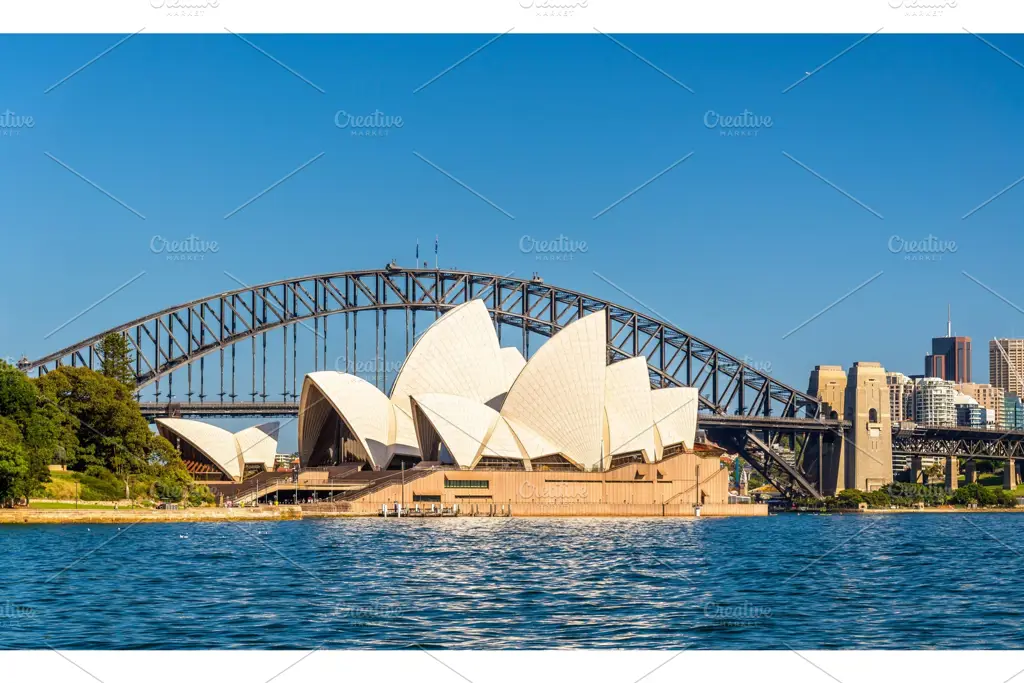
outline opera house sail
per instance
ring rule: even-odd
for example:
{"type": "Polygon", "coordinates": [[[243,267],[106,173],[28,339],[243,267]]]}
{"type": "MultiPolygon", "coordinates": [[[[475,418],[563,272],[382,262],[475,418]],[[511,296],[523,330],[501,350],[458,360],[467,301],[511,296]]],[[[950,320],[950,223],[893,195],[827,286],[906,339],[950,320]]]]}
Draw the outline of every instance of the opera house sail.
{"type": "Polygon", "coordinates": [[[274,469],[277,448],[279,422],[270,422],[258,425],[233,433],[214,425],[198,421],[178,418],[157,418],[156,423],[158,433],[172,443],[180,452],[186,467],[196,480],[212,482],[239,482],[248,474],[274,469]]]}

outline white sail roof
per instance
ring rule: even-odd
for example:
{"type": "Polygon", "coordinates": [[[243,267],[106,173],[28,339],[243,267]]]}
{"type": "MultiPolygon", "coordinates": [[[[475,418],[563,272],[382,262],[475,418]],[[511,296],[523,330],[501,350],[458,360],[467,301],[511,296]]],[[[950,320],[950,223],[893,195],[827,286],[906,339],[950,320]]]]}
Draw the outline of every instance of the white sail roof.
{"type": "MultiPolygon", "coordinates": [[[[414,412],[420,413],[438,435],[457,464],[462,467],[472,467],[476,462],[480,453],[484,450],[484,444],[499,416],[497,412],[483,403],[460,396],[441,394],[418,394],[412,398],[414,412]]],[[[429,441],[431,436],[417,433],[421,443],[429,441]]],[[[420,431],[425,423],[417,421],[420,431]]]]}
{"type": "Polygon", "coordinates": [[[241,478],[243,466],[237,442],[231,432],[211,424],[194,420],[178,418],[157,418],[156,423],[161,435],[173,443],[176,437],[186,442],[204,455],[228,476],[237,480],[241,478]]]}
{"type": "Polygon", "coordinates": [[[655,424],[664,447],[682,443],[689,449],[693,449],[696,433],[697,414],[699,401],[697,389],[692,387],[671,387],[651,391],[651,395],[655,424]]]}
{"type": "Polygon", "coordinates": [[[505,380],[505,384],[504,391],[507,391],[515,381],[527,362],[521,352],[516,347],[501,347],[500,352],[505,380]]]}
{"type": "Polygon", "coordinates": [[[279,422],[273,421],[244,429],[234,434],[240,455],[244,463],[256,463],[261,464],[267,469],[274,469],[278,440],[279,422]]]}
{"type": "Polygon", "coordinates": [[[395,436],[395,419],[389,399],[373,385],[357,376],[333,371],[320,371],[306,374],[300,401],[300,452],[305,462],[314,447],[324,420],[318,418],[319,424],[310,424],[323,413],[324,402],[329,403],[359,442],[374,468],[384,469],[392,457],[389,448],[395,436]]]}
{"type": "MultiPolygon", "coordinates": [[[[584,317],[568,325],[546,342],[526,364],[509,390],[501,409],[501,415],[509,420],[513,429],[519,424],[526,425],[550,443],[566,458],[588,469],[601,465],[603,454],[603,434],[605,401],[606,337],[607,313],[603,310],[584,317]]],[[[532,459],[545,454],[528,450],[537,447],[520,438],[532,459]]]]}
{"type": "Polygon", "coordinates": [[[646,462],[653,462],[660,457],[655,435],[651,393],[651,385],[646,358],[639,356],[608,365],[606,380],[606,414],[609,433],[608,458],[610,465],[610,456],[642,451],[646,462]]]}
{"type": "Polygon", "coordinates": [[[452,309],[433,323],[418,340],[404,362],[392,389],[391,399],[397,407],[412,415],[410,397],[423,394],[444,394],[460,396],[483,403],[506,391],[504,366],[492,320],[483,301],[475,299],[452,309]]]}

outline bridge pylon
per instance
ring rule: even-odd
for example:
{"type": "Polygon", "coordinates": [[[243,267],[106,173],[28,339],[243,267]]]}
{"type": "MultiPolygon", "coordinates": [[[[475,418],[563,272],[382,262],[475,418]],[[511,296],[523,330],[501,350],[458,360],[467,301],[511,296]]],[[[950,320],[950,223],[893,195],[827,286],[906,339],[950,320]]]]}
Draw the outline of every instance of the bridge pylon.
{"type": "Polygon", "coordinates": [[[855,362],[848,375],[845,399],[845,418],[853,425],[846,440],[845,477],[845,487],[868,491],[875,490],[893,481],[892,448],[892,435],[889,393],[884,369],[879,362],[855,362]]]}
{"type": "MultiPolygon", "coordinates": [[[[820,492],[824,495],[833,496],[845,487],[845,440],[841,431],[823,442],[820,447],[812,441],[806,466],[809,474],[814,475],[816,469],[820,492]]],[[[808,393],[818,398],[822,403],[822,417],[842,420],[844,416],[847,375],[840,365],[818,365],[811,371],[808,393]]]]}
{"type": "Polygon", "coordinates": [[[853,364],[848,373],[839,365],[817,365],[810,374],[808,393],[822,401],[822,413],[824,417],[841,418],[852,425],[847,433],[837,433],[835,438],[818,448],[813,448],[805,464],[808,470],[817,470],[820,490],[823,495],[834,495],[844,489],[875,490],[892,481],[892,442],[889,394],[884,368],[879,363],[861,361],[853,364]]]}

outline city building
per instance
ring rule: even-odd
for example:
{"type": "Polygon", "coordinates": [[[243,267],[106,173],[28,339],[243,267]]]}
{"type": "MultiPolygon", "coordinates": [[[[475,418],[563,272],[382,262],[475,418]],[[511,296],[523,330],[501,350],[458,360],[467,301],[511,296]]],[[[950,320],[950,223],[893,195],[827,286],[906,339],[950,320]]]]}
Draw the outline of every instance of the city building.
{"type": "Polygon", "coordinates": [[[956,421],[957,426],[976,428],[985,428],[987,419],[986,410],[980,406],[977,400],[972,397],[962,393],[957,393],[954,399],[954,403],[956,410],[956,421]]]}
{"type": "Polygon", "coordinates": [[[1003,429],[1009,430],[1024,431],[1024,405],[1018,395],[1007,391],[1004,396],[1003,423],[999,426],[1003,429]]]}
{"type": "Polygon", "coordinates": [[[1003,416],[1005,404],[1005,391],[1001,388],[990,384],[964,383],[955,386],[956,390],[975,399],[983,409],[992,412],[992,419],[987,421],[992,429],[1003,423],[1003,416]]]}
{"type": "Polygon", "coordinates": [[[937,378],[926,378],[917,381],[914,393],[915,401],[914,421],[922,425],[939,426],[956,426],[957,422],[954,401],[955,392],[954,383],[937,378]]]}
{"type": "Polygon", "coordinates": [[[213,482],[239,482],[251,474],[274,469],[277,452],[279,422],[270,422],[255,426],[233,433],[214,425],[198,421],[178,418],[157,418],[156,424],[159,435],[165,438],[179,450],[186,467],[196,481],[213,482]]]}
{"type": "Polygon", "coordinates": [[[947,310],[947,336],[932,338],[931,354],[925,356],[925,376],[943,379],[958,383],[968,383],[972,381],[972,341],[970,337],[952,335],[951,318],[947,310]]]}
{"type": "Polygon", "coordinates": [[[925,356],[924,377],[932,377],[941,379],[945,379],[946,374],[945,355],[930,354],[925,356]]]}
{"type": "Polygon", "coordinates": [[[914,390],[915,384],[912,379],[899,372],[886,372],[886,381],[889,389],[891,422],[895,423],[913,420],[914,406],[914,390]]]}
{"type": "Polygon", "coordinates": [[[1006,338],[989,341],[989,382],[993,385],[1018,396],[1024,396],[1024,339],[1013,339],[1006,338]]]}

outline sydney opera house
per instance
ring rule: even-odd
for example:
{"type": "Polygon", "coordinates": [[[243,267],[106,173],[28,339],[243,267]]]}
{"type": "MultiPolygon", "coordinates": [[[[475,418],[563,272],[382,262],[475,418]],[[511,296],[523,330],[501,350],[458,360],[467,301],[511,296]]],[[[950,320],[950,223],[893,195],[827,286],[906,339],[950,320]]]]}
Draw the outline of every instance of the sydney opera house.
{"type": "Polygon", "coordinates": [[[655,463],[668,454],[694,445],[698,401],[695,388],[652,389],[645,358],[639,357],[607,365],[606,312],[588,314],[554,336],[527,362],[515,347],[501,347],[484,303],[475,299],[451,310],[428,329],[410,352],[395,381],[390,397],[358,376],[335,372],[314,372],[305,377],[299,412],[299,455],[304,466],[359,462],[380,471],[429,461],[465,469],[488,467],[531,471],[538,468],[601,472],[629,462],[655,463]]]}
{"type": "MultiPolygon", "coordinates": [[[[721,449],[697,440],[697,390],[685,387],[653,389],[645,357],[608,362],[607,313],[603,310],[583,316],[554,335],[527,360],[515,347],[502,347],[484,302],[475,299],[449,310],[424,332],[407,356],[388,395],[358,376],[326,370],[306,375],[301,392],[298,423],[298,458],[303,474],[324,473],[324,478],[346,476],[353,485],[342,498],[351,511],[369,513],[402,500],[407,505],[456,505],[517,510],[521,514],[553,514],[574,510],[579,514],[654,514],[656,507],[678,515],[702,505],[728,507],[728,472],[720,462],[721,449]]],[[[234,434],[208,424],[161,418],[157,428],[182,450],[183,457],[197,475],[238,485],[249,473],[272,468],[277,424],[260,425],[234,434]]]]}

